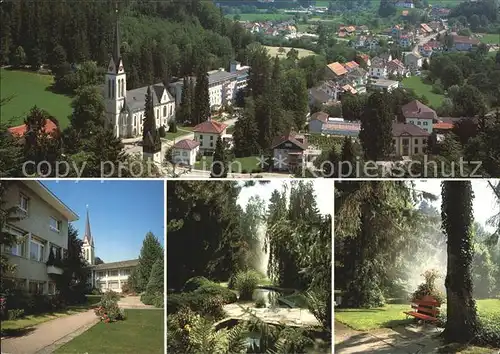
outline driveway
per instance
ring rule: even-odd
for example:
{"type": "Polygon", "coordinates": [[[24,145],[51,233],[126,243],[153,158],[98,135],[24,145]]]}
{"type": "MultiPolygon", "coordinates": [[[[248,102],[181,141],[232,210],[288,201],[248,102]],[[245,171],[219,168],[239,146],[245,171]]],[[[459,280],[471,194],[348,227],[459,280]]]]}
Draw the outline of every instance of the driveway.
{"type": "Polygon", "coordinates": [[[118,306],[123,309],[158,309],[153,306],[143,304],[140,300],[140,296],[128,296],[121,298],[118,302],[118,306]]]}

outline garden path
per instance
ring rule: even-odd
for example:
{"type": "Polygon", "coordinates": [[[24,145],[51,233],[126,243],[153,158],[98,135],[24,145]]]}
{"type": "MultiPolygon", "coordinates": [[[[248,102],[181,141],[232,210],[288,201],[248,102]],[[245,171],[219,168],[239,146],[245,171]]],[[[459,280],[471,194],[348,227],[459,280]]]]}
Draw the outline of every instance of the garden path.
{"type": "Polygon", "coordinates": [[[342,354],[366,353],[367,352],[381,354],[402,354],[425,353],[434,353],[436,348],[442,345],[436,334],[442,331],[434,326],[417,326],[411,325],[392,328],[383,328],[367,332],[362,332],[353,330],[339,322],[335,321],[335,353],[342,354]]]}
{"type": "Polygon", "coordinates": [[[118,306],[123,309],[158,309],[153,306],[143,304],[140,300],[140,296],[125,296],[118,301],[118,306]]]}
{"type": "Polygon", "coordinates": [[[40,324],[27,331],[26,334],[19,336],[2,338],[1,343],[1,354],[47,354],[51,353],[60,346],[66,343],[87,330],[97,323],[98,319],[93,310],[59,318],[46,322],[40,324]]]}

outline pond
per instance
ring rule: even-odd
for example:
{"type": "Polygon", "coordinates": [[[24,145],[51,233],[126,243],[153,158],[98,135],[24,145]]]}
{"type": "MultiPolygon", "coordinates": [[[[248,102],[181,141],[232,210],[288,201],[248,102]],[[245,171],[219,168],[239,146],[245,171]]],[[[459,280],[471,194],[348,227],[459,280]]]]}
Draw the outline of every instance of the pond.
{"type": "Polygon", "coordinates": [[[255,302],[260,299],[265,302],[267,308],[286,308],[307,307],[305,297],[301,294],[292,289],[285,289],[269,287],[260,287],[255,289],[252,297],[255,302]]]}

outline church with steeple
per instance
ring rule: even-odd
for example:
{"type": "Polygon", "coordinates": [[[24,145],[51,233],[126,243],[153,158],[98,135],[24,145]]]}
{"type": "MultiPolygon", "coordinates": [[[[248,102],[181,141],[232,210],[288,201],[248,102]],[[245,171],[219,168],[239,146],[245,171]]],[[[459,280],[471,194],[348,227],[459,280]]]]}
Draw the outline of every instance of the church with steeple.
{"type": "Polygon", "coordinates": [[[114,33],[114,41],[113,48],[105,76],[105,82],[103,88],[103,93],[106,110],[107,119],[113,130],[116,137],[121,138],[128,138],[141,137],[143,134],[145,113],[146,95],[149,89],[151,92],[156,128],[163,126],[167,131],[171,121],[175,118],[175,100],[172,95],[168,92],[167,87],[162,83],[153,84],[149,86],[127,90],[127,82],[126,67],[121,54],[121,41],[119,25],[118,7],[116,13],[116,21],[114,33]]]}
{"type": "Polygon", "coordinates": [[[121,293],[128,282],[128,278],[133,270],[139,263],[138,259],[128,260],[116,262],[95,264],[96,257],[95,254],[94,239],[91,230],[89,211],[87,207],[86,223],[85,226],[85,233],[83,238],[82,253],[83,256],[91,270],[89,280],[91,287],[98,289],[103,292],[110,291],[121,293]]]}

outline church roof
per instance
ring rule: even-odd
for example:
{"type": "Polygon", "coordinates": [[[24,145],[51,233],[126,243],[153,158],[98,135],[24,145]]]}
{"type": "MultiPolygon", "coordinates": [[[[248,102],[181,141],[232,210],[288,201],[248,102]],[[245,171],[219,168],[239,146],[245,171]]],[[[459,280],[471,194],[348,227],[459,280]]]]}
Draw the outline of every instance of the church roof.
{"type": "Polygon", "coordinates": [[[93,245],[94,244],[93,239],[91,234],[91,230],[90,223],[89,212],[87,208],[86,222],[84,238],[84,242],[86,239],[87,241],[90,245],[93,245]]]}
{"type": "Polygon", "coordinates": [[[116,21],[114,33],[115,35],[113,46],[113,51],[112,55],[115,66],[116,73],[118,73],[120,61],[121,59],[121,51],[120,53],[121,42],[119,28],[118,4],[116,4],[116,21]]]}
{"type": "MultiPolygon", "coordinates": [[[[127,91],[125,105],[131,112],[142,111],[145,109],[145,102],[148,85],[143,87],[127,91]]],[[[172,96],[165,87],[163,83],[160,83],[152,85],[152,89],[153,107],[160,105],[160,101],[164,91],[165,90],[168,97],[168,101],[172,101],[174,100],[172,96]]]]}

